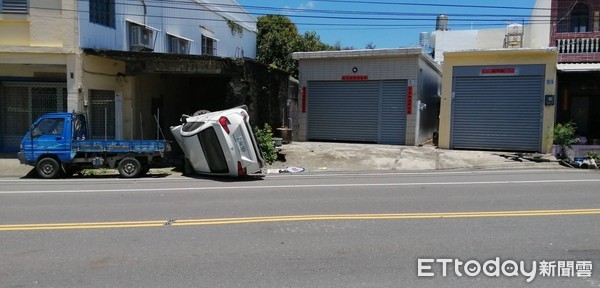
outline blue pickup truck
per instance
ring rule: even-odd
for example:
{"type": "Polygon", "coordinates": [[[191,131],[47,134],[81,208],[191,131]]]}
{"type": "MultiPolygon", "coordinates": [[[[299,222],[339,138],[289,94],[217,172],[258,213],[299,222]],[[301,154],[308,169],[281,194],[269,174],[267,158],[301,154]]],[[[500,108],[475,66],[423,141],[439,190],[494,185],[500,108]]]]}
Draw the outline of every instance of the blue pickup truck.
{"type": "Polygon", "coordinates": [[[146,174],[150,168],[165,166],[166,152],[170,151],[170,144],[163,140],[150,141],[144,140],[127,141],[123,140],[88,140],[87,122],[84,114],[78,113],[50,113],[39,117],[33,124],[22,140],[21,147],[18,157],[21,163],[34,166],[39,177],[49,179],[63,175],[70,176],[84,169],[107,168],[113,169],[117,168],[122,178],[134,178],[146,174]]]}

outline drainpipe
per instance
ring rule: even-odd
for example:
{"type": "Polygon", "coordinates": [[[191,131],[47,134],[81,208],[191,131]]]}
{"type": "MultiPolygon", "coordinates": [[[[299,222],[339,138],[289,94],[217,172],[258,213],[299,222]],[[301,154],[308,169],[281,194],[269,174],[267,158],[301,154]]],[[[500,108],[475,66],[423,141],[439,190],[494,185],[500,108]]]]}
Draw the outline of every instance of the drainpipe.
{"type": "Polygon", "coordinates": [[[144,25],[145,23],[147,26],[146,18],[147,14],[147,10],[146,1],[145,0],[141,0],[141,2],[143,6],[144,21],[144,25]]]}

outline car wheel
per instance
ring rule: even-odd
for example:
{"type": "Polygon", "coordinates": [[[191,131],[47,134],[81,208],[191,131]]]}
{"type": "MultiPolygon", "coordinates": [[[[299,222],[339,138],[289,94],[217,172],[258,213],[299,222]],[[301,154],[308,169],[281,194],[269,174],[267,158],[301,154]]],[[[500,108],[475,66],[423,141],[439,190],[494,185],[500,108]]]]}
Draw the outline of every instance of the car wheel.
{"type": "Polygon", "coordinates": [[[129,157],[120,161],[119,165],[118,166],[118,170],[121,177],[126,178],[134,178],[139,177],[140,174],[142,170],[142,166],[138,160],[134,158],[129,157]]]}
{"type": "Polygon", "coordinates": [[[192,115],[195,116],[203,115],[209,113],[211,112],[208,110],[199,110],[197,111],[192,115]]]}
{"type": "Polygon", "coordinates": [[[38,176],[45,179],[49,179],[56,178],[59,174],[60,170],[60,166],[57,160],[56,160],[52,158],[44,158],[40,160],[39,160],[35,167],[37,172],[38,176]]]}

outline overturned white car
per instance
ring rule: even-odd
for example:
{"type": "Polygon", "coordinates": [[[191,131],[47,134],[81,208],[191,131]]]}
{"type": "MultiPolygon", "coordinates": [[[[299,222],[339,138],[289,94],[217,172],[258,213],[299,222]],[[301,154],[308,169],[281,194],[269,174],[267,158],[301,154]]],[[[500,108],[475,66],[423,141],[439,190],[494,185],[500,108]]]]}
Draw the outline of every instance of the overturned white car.
{"type": "Polygon", "coordinates": [[[249,123],[249,118],[246,105],[216,112],[198,111],[193,116],[183,115],[180,120],[183,124],[169,128],[185,154],[186,172],[190,173],[189,168],[195,172],[201,174],[229,176],[245,176],[260,173],[263,166],[264,161],[258,147],[256,139],[249,123]]]}

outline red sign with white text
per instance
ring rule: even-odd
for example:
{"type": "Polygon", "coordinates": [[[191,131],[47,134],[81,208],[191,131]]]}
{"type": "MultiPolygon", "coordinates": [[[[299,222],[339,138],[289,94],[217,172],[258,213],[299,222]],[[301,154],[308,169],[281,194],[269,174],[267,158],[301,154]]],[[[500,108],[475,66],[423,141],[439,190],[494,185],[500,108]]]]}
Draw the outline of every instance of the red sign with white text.
{"type": "Polygon", "coordinates": [[[516,73],[516,69],[514,68],[482,68],[481,70],[481,74],[484,75],[513,75],[516,73]]]}
{"type": "Polygon", "coordinates": [[[346,75],[341,77],[341,80],[348,81],[363,81],[368,80],[368,76],[366,75],[346,75]]]}

